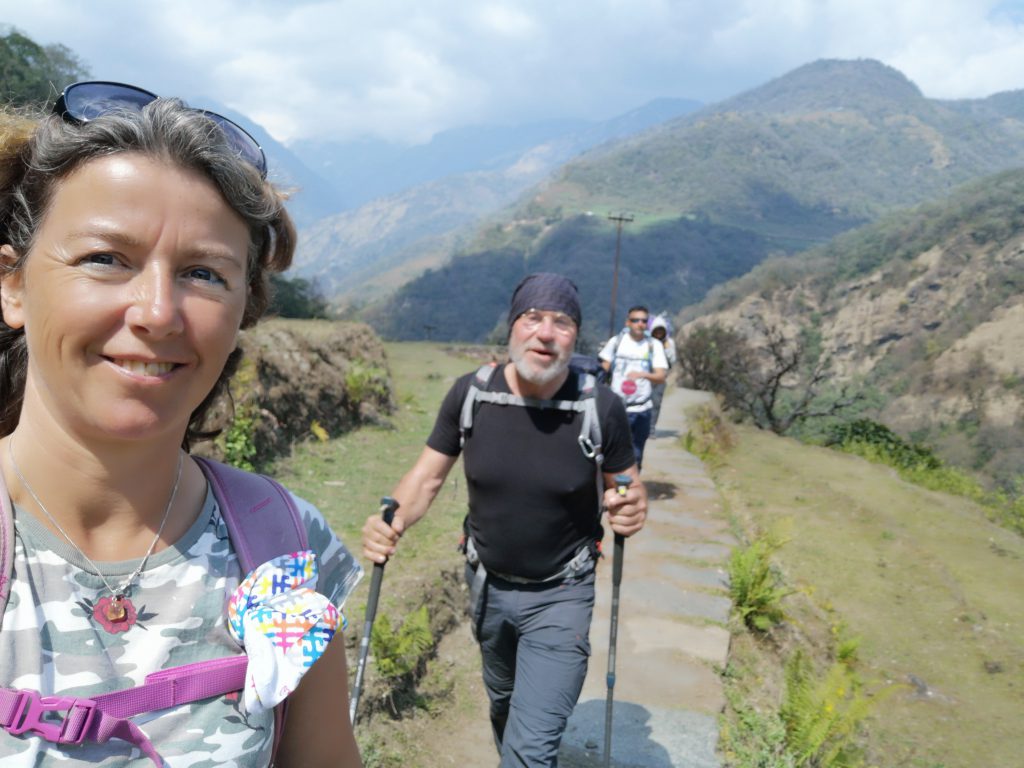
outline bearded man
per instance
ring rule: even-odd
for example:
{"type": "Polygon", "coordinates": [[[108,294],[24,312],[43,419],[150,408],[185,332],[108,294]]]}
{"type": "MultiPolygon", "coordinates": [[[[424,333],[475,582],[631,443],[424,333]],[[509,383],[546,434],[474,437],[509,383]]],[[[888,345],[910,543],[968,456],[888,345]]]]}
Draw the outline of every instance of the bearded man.
{"type": "Polygon", "coordinates": [[[509,316],[508,363],[461,376],[447,394],[421,456],[391,494],[401,503],[391,525],[373,515],[363,528],[364,555],[379,564],[395,553],[399,537],[424,515],[462,452],[469,496],[469,510],[464,526],[473,626],[481,650],[483,677],[490,701],[490,721],[502,768],[556,766],[561,737],[582,689],[590,653],[589,632],[593,606],[597,545],[602,537],[602,507],[613,531],[628,537],[640,531],[646,519],[647,495],[639,480],[625,410],[616,394],[569,366],[582,319],[577,287],[563,275],[539,273],[525,277],[512,294],[509,316]],[[628,474],[632,482],[623,495],[614,488],[616,474],[628,474]],[[596,418],[600,436],[587,425],[596,418]]]}

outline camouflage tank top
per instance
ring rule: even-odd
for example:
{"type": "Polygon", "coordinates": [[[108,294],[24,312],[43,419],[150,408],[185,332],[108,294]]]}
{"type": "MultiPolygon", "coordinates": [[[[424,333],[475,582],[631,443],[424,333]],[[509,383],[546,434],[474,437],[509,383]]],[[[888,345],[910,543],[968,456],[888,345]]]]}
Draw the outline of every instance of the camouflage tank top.
{"type": "MultiPolygon", "coordinates": [[[[152,556],[129,594],[137,612],[137,623],[125,632],[110,634],[92,619],[92,605],[108,591],[79,553],[26,510],[15,507],[15,560],[11,594],[0,632],[0,686],[38,690],[42,693],[88,697],[141,684],[148,674],[169,667],[241,654],[243,649],[231,638],[226,621],[226,601],[244,577],[213,494],[209,490],[202,512],[188,531],[175,545],[152,556]]],[[[269,762],[273,739],[273,713],[247,714],[238,694],[230,694],[132,718],[152,742],[168,768],[200,768],[211,767],[265,768],[269,762]]],[[[152,762],[131,744],[119,740],[62,747],[32,735],[14,736],[0,729],[0,763],[7,768],[18,766],[40,768],[81,764],[98,767],[123,766],[152,766],[152,762]]],[[[316,552],[320,567],[318,589],[340,609],[362,574],[362,569],[327,525],[317,508],[296,497],[296,503],[308,530],[309,548],[316,552]]],[[[96,564],[114,585],[134,571],[140,560],[96,564]]]]}

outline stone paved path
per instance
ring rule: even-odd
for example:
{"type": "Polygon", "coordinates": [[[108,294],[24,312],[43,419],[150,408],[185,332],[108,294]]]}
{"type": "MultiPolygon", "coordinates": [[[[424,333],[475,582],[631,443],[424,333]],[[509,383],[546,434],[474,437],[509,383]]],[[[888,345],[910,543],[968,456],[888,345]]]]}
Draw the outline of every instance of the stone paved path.
{"type": "MultiPolygon", "coordinates": [[[[613,714],[612,764],[618,768],[717,768],[718,715],[724,706],[723,689],[715,667],[725,666],[729,649],[727,561],[734,542],[720,513],[718,495],[701,462],[682,448],[677,438],[686,431],[684,410],[708,395],[683,389],[671,389],[665,397],[656,438],[646,445],[643,476],[651,498],[649,521],[644,530],[626,542],[620,604],[613,714]]],[[[610,602],[612,537],[610,531],[603,546],[610,559],[602,565],[591,633],[593,654],[584,690],[563,740],[560,764],[566,768],[602,766],[607,689],[606,681],[610,602]]]]}

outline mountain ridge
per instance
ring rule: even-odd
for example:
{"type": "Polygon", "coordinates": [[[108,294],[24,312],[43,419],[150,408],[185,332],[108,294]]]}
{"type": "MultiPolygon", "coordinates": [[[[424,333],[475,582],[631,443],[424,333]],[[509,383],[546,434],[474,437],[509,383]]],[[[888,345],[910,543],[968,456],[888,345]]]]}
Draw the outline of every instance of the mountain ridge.
{"type": "MultiPolygon", "coordinates": [[[[505,250],[519,251],[522,265],[516,279],[537,266],[536,254],[545,253],[545,263],[553,263],[541,240],[563,225],[572,229],[575,217],[591,213],[633,212],[636,222],[629,227],[633,244],[661,223],[688,220],[749,232],[749,252],[732,265],[752,264],[769,253],[795,253],[892,211],[946,195],[966,182],[1024,164],[1024,121],[1010,116],[1018,99],[1004,96],[953,104],[928,98],[899,71],[873,60],[827,60],[808,64],[745,93],[659,125],[639,135],[597,147],[572,160],[505,211],[495,214],[445,267],[448,287],[435,285],[434,308],[451,307],[474,258],[488,259],[505,250]]],[[[684,239],[664,246],[664,252],[641,247],[647,266],[623,246],[622,267],[640,278],[632,288],[631,297],[643,301],[679,279],[660,270],[661,263],[678,264],[672,253],[690,246],[684,239]]],[[[388,329],[407,327],[419,320],[402,316],[407,297],[396,295],[371,316],[392,318],[388,329]]],[[[600,266],[607,287],[613,279],[607,257],[614,248],[613,233],[609,229],[592,263],[600,266]]],[[[678,291],[679,301],[661,308],[676,312],[692,298],[692,292],[678,291]]],[[[689,282],[700,270],[711,271],[715,265],[686,262],[689,282]]],[[[585,315],[594,316],[606,302],[589,295],[585,315]]],[[[466,340],[487,335],[487,327],[461,329],[466,340]]],[[[409,286],[409,292],[423,298],[424,286],[409,286]]],[[[418,313],[430,312],[430,304],[417,301],[418,313]]],[[[496,305],[480,317],[500,313],[496,305]]]]}

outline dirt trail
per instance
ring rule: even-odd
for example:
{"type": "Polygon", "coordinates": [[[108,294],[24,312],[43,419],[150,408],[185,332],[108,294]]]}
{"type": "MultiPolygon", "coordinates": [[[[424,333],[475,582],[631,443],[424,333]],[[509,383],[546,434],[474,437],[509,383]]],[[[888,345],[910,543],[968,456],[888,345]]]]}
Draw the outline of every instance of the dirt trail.
{"type": "MultiPolygon", "coordinates": [[[[730,639],[725,624],[729,610],[725,565],[733,541],[720,514],[717,492],[700,462],[682,448],[678,437],[685,432],[684,409],[707,395],[674,388],[666,395],[657,437],[647,445],[644,475],[651,497],[649,526],[626,543],[617,648],[612,764],[620,768],[717,768],[717,716],[724,704],[721,682],[714,668],[725,663],[730,639]]],[[[459,701],[446,713],[425,722],[417,740],[420,754],[429,756],[429,766],[492,766],[498,763],[488,726],[486,697],[479,679],[477,649],[464,622],[441,643],[437,663],[466,671],[457,682],[459,701]]],[[[604,736],[611,571],[611,560],[601,565],[591,639],[593,654],[583,694],[567,729],[560,758],[561,768],[580,768],[602,765],[604,736]]],[[[613,551],[610,534],[604,551],[613,551]]]]}

